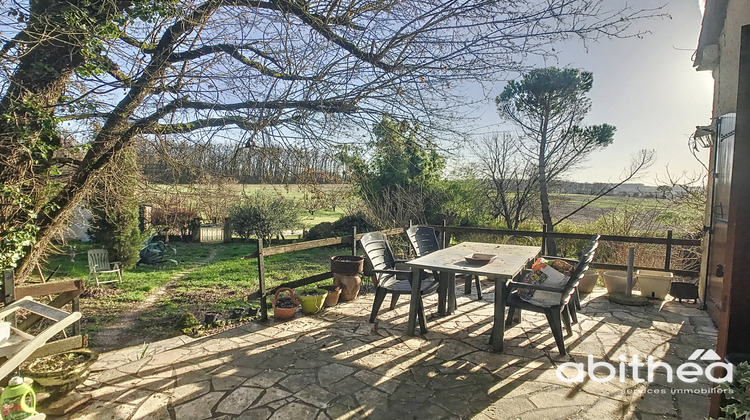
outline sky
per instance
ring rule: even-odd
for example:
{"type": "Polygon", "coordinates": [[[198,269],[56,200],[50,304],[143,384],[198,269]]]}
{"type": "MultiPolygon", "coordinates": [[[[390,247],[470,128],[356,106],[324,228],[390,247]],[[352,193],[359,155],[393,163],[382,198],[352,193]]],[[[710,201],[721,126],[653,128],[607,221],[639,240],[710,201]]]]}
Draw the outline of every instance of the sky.
{"type": "MultiPolygon", "coordinates": [[[[713,81],[710,72],[697,72],[692,65],[692,57],[697,44],[702,16],[698,0],[632,0],[627,3],[635,8],[647,8],[664,3],[664,10],[671,18],[653,19],[640,23],[638,28],[652,32],[640,38],[605,40],[587,45],[588,50],[578,41],[554,47],[559,53],[556,61],[540,62],[539,67],[550,66],[579,68],[594,73],[594,83],[590,95],[593,105],[585,123],[590,124],[608,123],[618,127],[613,144],[605,149],[593,153],[585,166],[568,175],[567,179],[580,182],[610,182],[617,181],[633,155],[640,149],[656,149],[656,160],[649,170],[633,182],[656,185],[666,178],[667,167],[672,175],[699,173],[702,167],[690,152],[687,143],[696,126],[710,124],[713,89],[713,81]]],[[[507,130],[513,127],[502,123],[492,102],[488,103],[481,117],[484,132],[507,130]]],[[[495,86],[492,96],[498,95],[505,85],[495,86]]],[[[708,155],[708,149],[702,149],[700,153],[706,162],[708,155]]]]}

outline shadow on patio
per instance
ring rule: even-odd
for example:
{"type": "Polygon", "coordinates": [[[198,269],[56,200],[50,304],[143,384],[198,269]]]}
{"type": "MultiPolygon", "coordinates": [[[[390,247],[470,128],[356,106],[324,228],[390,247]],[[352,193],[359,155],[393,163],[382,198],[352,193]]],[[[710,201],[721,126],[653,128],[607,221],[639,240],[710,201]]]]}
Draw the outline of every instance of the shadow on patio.
{"type": "MultiPolygon", "coordinates": [[[[638,383],[629,375],[603,384],[587,378],[583,383],[563,383],[556,375],[557,366],[568,361],[586,363],[589,353],[596,361],[609,360],[617,364],[619,355],[651,355],[676,367],[696,350],[714,348],[715,331],[707,315],[692,305],[670,302],[644,307],[625,307],[608,302],[599,289],[585,299],[573,337],[567,339],[570,356],[560,357],[544,316],[524,312],[524,322],[507,330],[504,354],[489,353],[488,337],[492,318],[492,293],[486,293],[483,302],[460,294],[457,312],[449,316],[428,318],[429,333],[424,337],[407,337],[405,333],[409,299],[403,299],[394,311],[381,311],[378,324],[367,323],[372,293],[313,316],[298,316],[289,322],[254,323],[202,339],[175,338],[152,344],[146,357],[138,358],[140,347],[103,354],[82,391],[93,393],[93,402],[67,418],[160,419],[240,418],[244,419],[451,418],[594,418],[603,419],[640,417],[695,418],[708,414],[708,395],[672,392],[672,388],[709,389],[710,383],[670,384],[662,368],[651,383],[638,383]]],[[[435,314],[436,298],[433,294],[425,300],[427,314],[435,314]]]]}

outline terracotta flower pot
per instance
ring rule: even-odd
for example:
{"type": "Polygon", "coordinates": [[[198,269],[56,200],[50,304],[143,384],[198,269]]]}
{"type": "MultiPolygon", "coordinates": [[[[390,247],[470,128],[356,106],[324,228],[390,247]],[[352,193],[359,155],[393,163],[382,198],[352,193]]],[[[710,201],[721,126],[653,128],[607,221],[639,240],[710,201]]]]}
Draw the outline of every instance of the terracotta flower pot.
{"type": "Polygon", "coordinates": [[[328,294],[324,302],[324,307],[330,307],[334,306],[338,303],[340,296],[341,292],[341,288],[335,284],[330,286],[322,286],[318,288],[322,289],[327,290],[328,294]]]}
{"type": "Polygon", "coordinates": [[[293,318],[297,309],[300,305],[300,301],[296,298],[293,290],[289,288],[281,288],[276,291],[274,298],[272,300],[272,305],[274,313],[274,317],[278,320],[284,320],[293,318]],[[288,307],[286,305],[279,307],[278,304],[282,304],[282,302],[287,302],[287,300],[282,297],[280,302],[279,294],[284,291],[288,291],[290,296],[288,298],[294,306],[288,307]]]}
{"type": "Polygon", "coordinates": [[[356,275],[362,272],[364,257],[347,255],[340,256],[335,256],[331,258],[331,272],[336,274],[351,275],[356,275]]]}
{"type": "Polygon", "coordinates": [[[356,298],[360,289],[362,278],[358,275],[345,275],[334,273],[333,283],[341,288],[340,300],[345,301],[350,301],[356,298]]]}

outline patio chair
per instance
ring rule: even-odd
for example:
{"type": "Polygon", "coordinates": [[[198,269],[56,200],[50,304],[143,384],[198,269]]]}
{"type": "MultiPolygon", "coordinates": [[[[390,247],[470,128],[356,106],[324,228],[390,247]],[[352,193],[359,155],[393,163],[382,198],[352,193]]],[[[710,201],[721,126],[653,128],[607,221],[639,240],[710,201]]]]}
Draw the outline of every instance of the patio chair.
{"type": "Polygon", "coordinates": [[[509,309],[506,321],[506,326],[510,326],[517,309],[540,313],[544,313],[550,325],[556,344],[561,355],[567,354],[562,331],[563,322],[568,336],[572,336],[571,317],[571,311],[575,311],[575,307],[571,301],[580,280],[588,269],[590,264],[594,257],[595,251],[598,246],[598,236],[596,241],[593,240],[581,256],[566,283],[562,288],[546,286],[543,284],[531,284],[513,281],[509,283],[509,292],[506,304],[509,309]],[[559,299],[553,299],[537,304],[531,303],[522,299],[517,292],[518,288],[530,289],[550,292],[554,292],[554,296],[559,295],[559,299]]]}
{"type": "MultiPolygon", "coordinates": [[[[396,270],[395,266],[398,261],[394,258],[386,235],[378,232],[364,234],[359,242],[372,266],[377,285],[371,314],[369,322],[375,322],[377,314],[387,294],[392,294],[390,308],[394,309],[399,296],[403,294],[411,295],[413,276],[411,270],[396,270]]],[[[421,296],[437,291],[439,283],[436,279],[423,278],[421,283],[420,296],[418,304],[418,319],[422,335],[427,332],[424,310],[421,296]]]]}
{"type": "MultiPolygon", "coordinates": [[[[580,300],[580,295],[578,289],[577,285],[571,300],[571,304],[573,305],[569,310],[572,321],[574,325],[578,322],[577,317],[577,311],[581,309],[580,300]]],[[[590,250],[594,250],[598,247],[598,243],[600,239],[601,235],[594,235],[587,246],[582,255],[587,253],[590,250]]],[[[565,261],[574,266],[579,263],[579,260],[564,258],[553,256],[543,256],[540,258],[551,259],[556,259],[565,261]]]]}
{"type": "Polygon", "coordinates": [[[88,280],[94,279],[97,287],[101,284],[122,281],[122,272],[120,262],[109,262],[108,251],[103,249],[93,249],[88,251],[88,255],[89,275],[88,280]],[[99,274],[116,274],[116,279],[105,281],[99,281],[99,274]]]}
{"type": "MultiPolygon", "coordinates": [[[[423,256],[440,249],[439,243],[434,228],[429,226],[412,226],[405,231],[417,258],[423,256]]],[[[464,280],[464,288],[465,294],[470,294],[472,280],[474,280],[476,287],[478,300],[482,300],[482,295],[481,284],[478,276],[458,274],[456,277],[464,280]]]]}

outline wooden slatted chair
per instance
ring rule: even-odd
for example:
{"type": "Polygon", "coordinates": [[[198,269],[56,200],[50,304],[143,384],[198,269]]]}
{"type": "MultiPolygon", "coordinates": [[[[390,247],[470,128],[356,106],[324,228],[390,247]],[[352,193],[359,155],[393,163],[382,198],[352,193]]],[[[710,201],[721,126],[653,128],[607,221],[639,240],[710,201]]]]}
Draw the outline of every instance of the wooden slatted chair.
{"type": "Polygon", "coordinates": [[[562,324],[564,323],[568,336],[572,335],[571,319],[570,314],[575,308],[571,301],[579,283],[594,257],[595,251],[598,246],[598,237],[595,237],[581,256],[567,281],[562,288],[547,286],[543,284],[531,284],[513,281],[509,283],[509,292],[506,304],[509,309],[506,321],[506,327],[511,326],[513,318],[517,309],[540,313],[544,313],[550,325],[556,344],[561,355],[567,354],[562,331],[562,324]],[[560,298],[537,304],[528,302],[522,299],[516,291],[520,288],[551,292],[560,298]]]}
{"type": "MultiPolygon", "coordinates": [[[[416,256],[420,257],[441,249],[440,248],[434,228],[430,226],[412,226],[405,231],[416,256]]],[[[472,280],[474,280],[477,293],[477,297],[480,301],[482,298],[481,284],[478,276],[474,276],[460,274],[455,277],[464,280],[464,285],[465,294],[470,294],[472,280]]]]}
{"type": "Polygon", "coordinates": [[[29,295],[5,307],[0,310],[0,320],[4,319],[17,311],[22,309],[53,321],[54,323],[35,336],[11,327],[11,333],[10,338],[0,343],[0,357],[8,358],[0,367],[0,378],[9,375],[35,351],[60,332],[82,317],[80,312],[69,313],[64,311],[32,300],[29,295]]]}
{"type": "MultiPolygon", "coordinates": [[[[386,235],[378,232],[364,234],[359,242],[367,257],[372,265],[376,281],[375,297],[369,322],[375,322],[377,314],[387,294],[391,294],[391,309],[395,308],[398,297],[403,294],[411,295],[413,275],[411,270],[396,270],[395,266],[398,261],[394,257],[386,235]]],[[[421,296],[436,291],[439,283],[436,279],[424,278],[421,283],[420,298],[418,305],[418,316],[421,334],[427,333],[423,302],[421,296]]]]}
{"type": "Polygon", "coordinates": [[[122,281],[122,270],[119,262],[110,262],[109,260],[108,251],[103,249],[93,249],[88,251],[89,281],[93,278],[97,287],[101,284],[122,281]],[[116,274],[116,279],[105,281],[99,281],[99,274],[116,274]]]}

